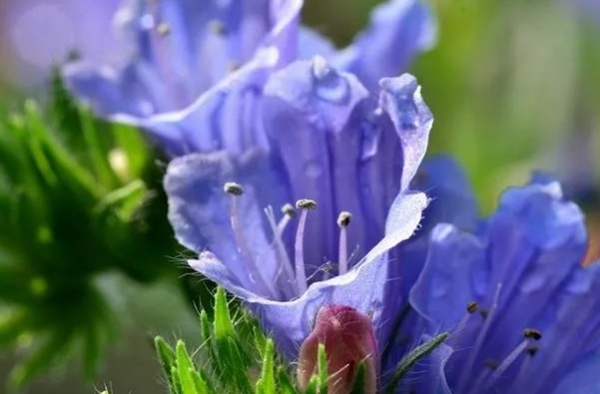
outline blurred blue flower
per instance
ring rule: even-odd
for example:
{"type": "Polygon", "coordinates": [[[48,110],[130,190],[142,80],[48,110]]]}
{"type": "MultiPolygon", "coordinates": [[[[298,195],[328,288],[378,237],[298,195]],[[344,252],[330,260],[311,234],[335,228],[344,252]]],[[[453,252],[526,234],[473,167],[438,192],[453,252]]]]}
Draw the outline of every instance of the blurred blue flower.
{"type": "Polygon", "coordinates": [[[565,199],[557,182],[539,178],[525,187],[509,189],[501,199],[499,209],[476,231],[467,232],[449,224],[440,224],[432,231],[426,263],[410,294],[411,305],[423,319],[406,329],[419,336],[423,331],[431,335],[443,330],[454,333],[431,368],[419,372],[419,378],[404,388],[429,393],[490,393],[494,392],[527,393],[600,393],[600,381],[596,378],[600,367],[600,264],[582,268],[581,264],[587,245],[584,216],[576,205],[565,199]]]}
{"type": "Polygon", "coordinates": [[[51,68],[57,64],[62,64],[68,57],[72,50],[88,59],[98,61],[113,61],[121,58],[123,50],[116,39],[109,36],[112,17],[119,5],[120,0],[105,0],[101,1],[91,0],[5,0],[0,2],[0,33],[2,37],[0,44],[0,82],[19,88],[41,88],[47,81],[51,68]],[[100,41],[97,37],[104,37],[100,41]]]}
{"type": "Polygon", "coordinates": [[[352,71],[368,88],[377,89],[379,78],[396,76],[406,69],[415,55],[433,45],[436,31],[429,7],[420,0],[392,0],[376,9],[369,27],[348,48],[339,52],[315,31],[299,27],[298,20],[303,0],[244,0],[237,2],[229,0],[164,0],[157,2],[133,0],[127,3],[118,15],[119,24],[129,38],[132,52],[129,61],[113,66],[100,66],[83,61],[68,65],[64,71],[66,81],[75,95],[92,106],[99,115],[118,121],[134,124],[145,128],[170,156],[223,149],[238,152],[240,140],[251,145],[260,142],[261,136],[253,129],[262,89],[270,73],[298,59],[309,59],[320,53],[336,67],[352,71]]]}
{"type": "Polygon", "coordinates": [[[192,267],[246,301],[287,356],[296,357],[299,345],[309,334],[317,312],[322,305],[347,305],[362,313],[374,313],[374,322],[378,321],[385,286],[387,266],[386,251],[413,235],[428,200],[423,193],[409,192],[408,187],[425,153],[432,116],[423,100],[416,80],[410,75],[381,80],[378,94],[371,95],[353,74],[336,71],[323,58],[317,57],[312,61],[298,61],[274,74],[265,86],[261,117],[265,132],[264,144],[239,154],[223,151],[206,154],[193,154],[172,160],[168,168],[164,186],[169,198],[169,218],[181,243],[199,254],[198,260],[189,261],[192,267]],[[287,203],[297,201],[297,210],[287,203]],[[274,212],[283,206],[282,215],[274,212]]]}

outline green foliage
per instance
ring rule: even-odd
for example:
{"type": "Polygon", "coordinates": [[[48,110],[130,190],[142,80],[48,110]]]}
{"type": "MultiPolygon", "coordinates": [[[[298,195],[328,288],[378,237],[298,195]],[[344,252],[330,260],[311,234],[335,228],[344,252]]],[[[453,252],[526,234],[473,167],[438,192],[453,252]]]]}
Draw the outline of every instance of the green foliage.
{"type": "Polygon", "coordinates": [[[156,351],[171,394],[231,393],[255,393],[259,394],[282,393],[298,393],[294,388],[292,372],[276,355],[274,343],[271,338],[266,338],[258,327],[257,322],[248,315],[246,311],[238,309],[238,317],[232,318],[225,291],[219,287],[215,295],[214,318],[210,319],[206,312],[202,311],[199,316],[202,345],[196,351],[190,352],[182,340],[178,340],[174,348],[170,347],[160,336],[155,339],[156,351]]]}
{"type": "Polygon", "coordinates": [[[89,111],[74,104],[57,76],[53,82],[53,97],[47,110],[28,100],[17,114],[0,111],[0,217],[4,218],[0,232],[0,349],[19,347],[29,356],[14,368],[11,378],[12,387],[19,387],[52,365],[78,353],[83,356],[83,371],[89,378],[93,375],[104,348],[114,338],[116,323],[110,295],[99,280],[104,273],[119,272],[136,281],[146,283],[176,269],[163,256],[176,254],[166,217],[165,205],[156,191],[160,177],[146,143],[135,129],[123,126],[113,126],[96,120],[89,111]]]}
{"type": "MultiPolygon", "coordinates": [[[[260,330],[257,322],[242,308],[235,308],[238,316],[232,319],[225,292],[222,288],[218,288],[215,295],[214,319],[210,320],[205,312],[200,313],[201,346],[191,353],[182,340],[178,340],[174,348],[170,346],[160,337],[155,338],[156,353],[171,394],[209,394],[232,393],[265,394],[327,394],[329,378],[327,364],[327,357],[324,345],[319,345],[317,367],[316,372],[303,392],[298,389],[294,369],[276,354],[274,342],[260,330]]],[[[409,371],[441,345],[449,337],[449,333],[444,333],[417,347],[399,362],[391,383],[385,388],[386,392],[392,392],[409,371]]],[[[359,363],[352,393],[364,393],[366,370],[364,363],[359,363]]]]}

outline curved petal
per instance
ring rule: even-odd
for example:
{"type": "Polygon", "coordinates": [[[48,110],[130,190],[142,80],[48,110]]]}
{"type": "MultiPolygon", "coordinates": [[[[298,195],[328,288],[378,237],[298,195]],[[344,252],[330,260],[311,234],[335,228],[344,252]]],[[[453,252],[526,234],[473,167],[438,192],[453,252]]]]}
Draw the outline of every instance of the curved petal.
{"type": "Polygon", "coordinates": [[[366,247],[361,232],[368,231],[362,218],[358,191],[357,168],[360,163],[360,118],[368,93],[353,75],[338,72],[329,66],[323,58],[317,57],[313,60],[296,62],[274,74],[265,87],[262,106],[264,123],[271,147],[272,152],[283,169],[291,187],[290,193],[292,199],[309,198],[318,202],[318,214],[326,220],[308,220],[306,233],[310,235],[311,250],[307,253],[306,260],[313,264],[321,264],[324,258],[337,262],[337,230],[335,219],[339,211],[353,212],[356,223],[349,227],[350,239],[349,244],[366,247]]]}
{"type": "Polygon", "coordinates": [[[487,296],[487,303],[491,302],[494,287],[498,284],[502,285],[497,312],[498,316],[502,316],[502,324],[495,325],[490,332],[490,349],[496,354],[503,354],[511,350],[509,343],[517,343],[521,339],[519,332],[506,333],[505,327],[521,327],[528,324],[535,324],[535,317],[547,308],[554,294],[560,291],[562,285],[579,265],[585,255],[587,240],[583,214],[574,203],[564,199],[559,184],[555,182],[546,184],[531,184],[524,187],[510,189],[503,194],[497,211],[489,220],[484,237],[488,239],[487,263],[490,271],[487,296]]]}
{"type": "Polygon", "coordinates": [[[209,90],[198,97],[191,105],[180,111],[165,113],[142,118],[131,116],[127,114],[116,114],[111,118],[117,121],[133,124],[144,128],[162,142],[163,147],[173,156],[196,152],[210,152],[223,149],[235,154],[239,154],[250,148],[267,148],[260,115],[259,106],[262,89],[272,69],[278,61],[280,53],[274,48],[266,48],[257,53],[255,57],[243,67],[225,78],[209,90]]]}
{"type": "Polygon", "coordinates": [[[337,52],[333,43],[328,39],[320,34],[317,30],[302,26],[299,31],[298,38],[298,60],[309,60],[318,55],[323,57],[329,60],[334,57],[337,52]]]}
{"type": "MultiPolygon", "coordinates": [[[[289,48],[296,47],[288,42],[295,38],[302,0],[247,0],[241,1],[193,0],[149,2],[145,0],[133,0],[124,6],[117,18],[132,44],[132,54],[127,64],[100,67],[83,62],[67,65],[63,72],[67,85],[77,97],[86,102],[101,116],[144,127],[172,156],[191,152],[219,149],[220,140],[215,148],[210,142],[214,136],[206,138],[206,132],[196,133],[199,126],[188,123],[178,124],[170,121],[196,110],[199,102],[211,101],[209,113],[189,121],[193,123],[198,118],[222,117],[237,120],[240,112],[252,113],[256,111],[254,103],[262,84],[257,81],[265,78],[265,69],[286,63],[296,56],[289,48]],[[213,114],[226,104],[214,103],[222,99],[219,93],[205,99],[202,93],[224,80],[217,92],[237,81],[251,81],[244,91],[230,100],[239,102],[229,107],[242,108],[231,115],[213,114]],[[245,65],[249,65],[240,74],[231,71],[245,65]]],[[[236,139],[237,144],[253,132],[242,130],[236,133],[213,131],[219,140],[236,139]]],[[[246,128],[251,130],[255,124],[251,122],[246,128]]]]}
{"type": "Polygon", "coordinates": [[[419,52],[429,49],[436,41],[437,28],[431,10],[425,1],[419,0],[392,0],[380,5],[373,11],[370,23],[366,31],[357,37],[353,43],[334,58],[332,62],[337,66],[356,74],[363,83],[370,89],[376,89],[381,78],[395,76],[407,71],[409,65],[413,59],[419,52]]]}
{"type": "Polygon", "coordinates": [[[430,322],[432,330],[450,331],[455,329],[460,321],[467,313],[466,309],[469,302],[478,300],[472,285],[476,269],[484,263],[485,253],[483,244],[475,237],[469,234],[460,232],[450,224],[440,224],[432,231],[427,259],[420,276],[410,291],[410,302],[414,309],[423,317],[430,322]]]}
{"type": "MultiPolygon", "coordinates": [[[[524,383],[532,387],[537,387],[544,392],[548,392],[555,387],[561,376],[556,374],[555,370],[563,371],[571,365],[581,363],[585,365],[588,361],[579,361],[584,355],[596,352],[600,349],[600,300],[597,295],[600,291],[600,265],[594,265],[587,267],[575,267],[568,280],[562,285],[560,290],[549,302],[544,314],[536,319],[543,323],[544,339],[545,343],[551,344],[551,348],[543,349],[544,353],[539,352],[541,356],[531,368],[539,368],[540,373],[535,376],[528,376],[524,383]]],[[[576,371],[581,367],[575,365],[571,373],[580,377],[576,371]]],[[[578,385],[573,385],[573,392],[577,392],[578,385]]],[[[571,378],[567,377],[563,380],[572,382],[571,378]]],[[[565,388],[567,383],[561,383],[565,388]]],[[[586,388],[586,383],[581,386],[586,388]]]]}
{"type": "Polygon", "coordinates": [[[379,99],[379,106],[382,112],[389,117],[401,142],[402,154],[402,173],[400,190],[406,190],[417,171],[425,154],[428,142],[428,138],[433,122],[433,115],[422,98],[421,89],[415,77],[409,74],[405,74],[397,78],[385,78],[380,81],[381,93],[379,99]]]}
{"type": "Polygon", "coordinates": [[[411,189],[424,192],[432,199],[426,211],[422,225],[423,229],[432,229],[437,223],[451,223],[461,230],[475,232],[481,222],[478,213],[478,202],[466,175],[458,163],[448,155],[437,155],[424,160],[411,184],[411,189]]]}
{"type": "Polygon", "coordinates": [[[199,253],[207,249],[214,253],[231,280],[249,291],[265,297],[279,298],[286,287],[277,285],[280,278],[280,268],[265,232],[262,208],[257,200],[254,177],[264,177],[260,170],[260,156],[248,154],[234,160],[227,152],[217,152],[212,154],[194,154],[175,159],[169,165],[164,181],[164,186],[169,200],[169,219],[179,242],[186,247],[199,253]],[[223,189],[225,182],[238,182],[244,189],[243,195],[235,197],[226,194],[223,189]]]}
{"type": "Polygon", "coordinates": [[[259,308],[258,315],[266,328],[272,328],[275,340],[282,343],[281,347],[283,352],[288,355],[295,355],[299,344],[310,331],[312,322],[319,308],[324,305],[348,305],[362,313],[369,314],[376,313],[373,317],[373,324],[376,328],[378,324],[377,312],[382,303],[383,291],[387,273],[387,261],[386,252],[412,235],[421,218],[421,214],[427,203],[427,198],[420,193],[406,195],[397,199],[394,210],[396,214],[390,220],[397,224],[355,267],[347,273],[326,281],[314,283],[308,289],[299,299],[284,303],[274,303],[264,300],[247,300],[259,308]]]}
{"type": "MultiPolygon", "coordinates": [[[[382,301],[383,284],[385,283],[387,258],[386,253],[389,249],[411,236],[420,220],[422,211],[427,203],[427,198],[420,193],[406,195],[397,199],[394,211],[396,213],[391,220],[397,224],[390,233],[363,258],[357,266],[345,274],[325,281],[313,283],[304,294],[295,300],[284,302],[270,300],[249,292],[247,288],[238,284],[227,275],[222,265],[213,260],[201,262],[192,261],[190,265],[211,279],[221,282],[228,290],[242,298],[259,319],[264,329],[272,335],[282,353],[291,359],[295,359],[301,342],[309,335],[317,311],[324,305],[347,305],[364,314],[375,312],[382,301]]],[[[374,326],[378,325],[374,316],[374,326]]]]}

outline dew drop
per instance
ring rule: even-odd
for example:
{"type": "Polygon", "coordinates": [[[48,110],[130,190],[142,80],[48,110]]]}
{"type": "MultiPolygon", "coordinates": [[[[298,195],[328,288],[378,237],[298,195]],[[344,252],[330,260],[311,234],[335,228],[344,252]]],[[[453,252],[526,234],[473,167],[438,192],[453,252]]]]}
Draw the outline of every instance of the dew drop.
{"type": "Polygon", "coordinates": [[[312,71],[315,79],[315,91],[318,97],[324,100],[335,104],[339,104],[346,100],[349,94],[349,87],[347,81],[343,78],[320,56],[316,56],[313,61],[313,67],[312,71]]]}
{"type": "Polygon", "coordinates": [[[151,14],[146,14],[140,18],[140,27],[143,29],[150,30],[154,29],[156,24],[154,16],[151,14]]]}
{"type": "Polygon", "coordinates": [[[322,175],[323,171],[323,167],[318,163],[314,161],[310,161],[312,162],[307,163],[304,169],[305,174],[310,178],[317,178],[322,175]]]}

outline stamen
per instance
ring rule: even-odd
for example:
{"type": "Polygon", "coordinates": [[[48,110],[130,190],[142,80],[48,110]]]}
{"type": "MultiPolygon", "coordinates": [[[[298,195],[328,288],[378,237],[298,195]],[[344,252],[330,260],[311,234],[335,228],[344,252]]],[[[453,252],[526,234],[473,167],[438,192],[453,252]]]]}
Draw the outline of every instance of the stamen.
{"type": "Polygon", "coordinates": [[[282,206],[281,211],[283,214],[292,218],[295,218],[296,216],[296,212],[293,206],[289,203],[282,206]]]}
{"type": "Polygon", "coordinates": [[[479,308],[478,302],[472,301],[467,304],[467,312],[470,314],[472,314],[476,312],[479,308]]]}
{"type": "Polygon", "coordinates": [[[345,274],[347,272],[348,268],[347,234],[346,227],[350,224],[352,216],[349,212],[344,211],[340,213],[338,218],[337,223],[340,228],[339,251],[339,267],[338,274],[341,275],[345,274]]]}
{"type": "Polygon", "coordinates": [[[290,221],[292,219],[296,217],[296,213],[293,206],[290,204],[285,204],[281,209],[281,211],[284,215],[282,219],[280,221],[277,226],[278,231],[282,234],[284,230],[290,221]]]}
{"type": "Polygon", "coordinates": [[[225,25],[220,21],[216,20],[211,20],[208,25],[211,31],[215,34],[219,36],[223,36],[227,34],[227,29],[225,25]]]}
{"type": "Polygon", "coordinates": [[[304,260],[303,255],[303,241],[308,209],[309,210],[316,209],[317,205],[314,200],[304,199],[296,201],[296,208],[302,210],[301,212],[296,234],[295,245],[295,265],[296,283],[299,294],[303,294],[307,288],[307,284],[304,260]]]}
{"type": "Polygon", "coordinates": [[[536,329],[528,328],[526,328],[523,332],[524,337],[528,339],[532,339],[536,341],[540,340],[542,337],[542,335],[540,331],[536,329]]]}
{"type": "Polygon", "coordinates": [[[224,192],[231,195],[231,209],[230,216],[231,225],[239,251],[240,252],[250,275],[250,279],[254,281],[265,294],[270,294],[271,292],[269,288],[258,271],[246,242],[244,234],[239,222],[239,217],[237,205],[238,197],[242,195],[244,191],[242,186],[234,182],[226,182],[224,185],[224,192]]]}
{"type": "MultiPolygon", "coordinates": [[[[282,239],[282,233],[285,225],[281,228],[275,223],[275,219],[273,210],[270,206],[264,209],[270,226],[273,233],[273,246],[275,250],[276,255],[280,263],[279,265],[282,266],[285,273],[286,278],[286,282],[292,283],[294,279],[293,267],[282,239]]],[[[288,289],[284,289],[285,292],[288,289]]]]}
{"type": "Polygon", "coordinates": [[[489,358],[484,361],[484,365],[490,369],[491,370],[495,370],[499,368],[500,363],[497,359],[489,358]]]}
{"type": "Polygon", "coordinates": [[[171,31],[170,26],[169,24],[165,22],[161,22],[157,27],[157,33],[162,36],[166,36],[170,34],[171,31]]]}
{"type": "Polygon", "coordinates": [[[226,182],[224,186],[224,191],[229,194],[236,196],[240,196],[242,195],[244,191],[242,186],[237,183],[233,182],[226,182]]]}
{"type": "Polygon", "coordinates": [[[479,304],[474,301],[470,301],[467,305],[466,309],[467,313],[460,321],[455,330],[453,337],[451,341],[452,345],[456,345],[460,334],[465,328],[471,316],[476,313],[479,308],[479,304]]]}
{"type": "Polygon", "coordinates": [[[537,346],[533,345],[531,346],[529,346],[526,350],[527,353],[532,357],[536,355],[539,349],[537,346]]]}
{"type": "Polygon", "coordinates": [[[491,306],[483,324],[483,326],[478,335],[476,341],[468,359],[464,367],[462,375],[459,382],[457,392],[466,392],[465,386],[469,377],[477,356],[482,346],[494,316],[494,313],[498,306],[499,295],[501,290],[502,285],[498,283],[491,306]]]}
{"type": "Polygon", "coordinates": [[[510,392],[514,392],[516,388],[522,387],[522,383],[526,377],[531,361],[532,357],[536,354],[539,349],[536,345],[531,345],[524,350],[528,356],[524,358],[515,379],[513,381],[510,392]]]}
{"type": "Polygon", "coordinates": [[[535,329],[528,328],[524,330],[523,334],[525,338],[503,361],[494,372],[491,376],[486,383],[484,392],[494,384],[498,378],[500,378],[517,359],[521,354],[529,348],[532,340],[535,341],[540,340],[542,336],[540,331],[535,329]]]}

